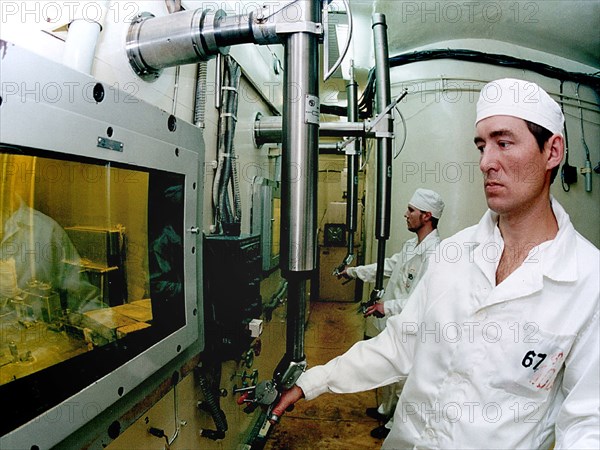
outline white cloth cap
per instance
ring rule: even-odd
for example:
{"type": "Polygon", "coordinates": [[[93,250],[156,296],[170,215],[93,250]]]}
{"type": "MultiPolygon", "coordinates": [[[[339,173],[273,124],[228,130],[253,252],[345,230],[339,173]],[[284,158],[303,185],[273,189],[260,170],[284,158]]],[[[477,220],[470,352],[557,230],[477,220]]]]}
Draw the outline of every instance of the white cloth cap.
{"type": "Polygon", "coordinates": [[[506,78],[493,81],[487,84],[482,88],[477,105],[477,114],[476,123],[491,116],[504,115],[520,118],[544,127],[553,133],[563,135],[564,116],[559,105],[540,87],[536,83],[516,79],[506,78]]]}
{"type": "Polygon", "coordinates": [[[445,205],[439,194],[434,191],[428,189],[418,188],[414,193],[409,202],[410,205],[422,211],[431,212],[432,216],[437,219],[441,217],[445,205]]]}

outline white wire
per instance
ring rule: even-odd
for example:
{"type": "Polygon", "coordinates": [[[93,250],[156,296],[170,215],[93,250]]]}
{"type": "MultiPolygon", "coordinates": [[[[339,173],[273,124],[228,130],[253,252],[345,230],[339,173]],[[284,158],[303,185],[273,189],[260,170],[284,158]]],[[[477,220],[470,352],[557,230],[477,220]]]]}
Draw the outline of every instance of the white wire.
{"type": "MultiPolygon", "coordinates": [[[[403,125],[403,136],[402,143],[399,150],[397,150],[393,157],[394,161],[398,157],[404,148],[405,144],[406,144],[407,134],[407,127],[405,119],[403,115],[400,110],[396,107],[394,108],[398,113],[399,115],[403,125]]],[[[396,134],[394,134],[394,148],[396,148],[396,142],[397,142],[396,138],[396,134]]]]}
{"type": "MultiPolygon", "coordinates": [[[[335,71],[341,64],[347,53],[350,47],[350,45],[353,35],[353,19],[351,10],[349,2],[346,0],[342,0],[346,8],[346,13],[348,20],[348,31],[345,46],[343,51],[336,62],[324,77],[324,81],[327,81],[335,71]]],[[[324,49],[324,51],[328,51],[328,49],[324,49]]]]}

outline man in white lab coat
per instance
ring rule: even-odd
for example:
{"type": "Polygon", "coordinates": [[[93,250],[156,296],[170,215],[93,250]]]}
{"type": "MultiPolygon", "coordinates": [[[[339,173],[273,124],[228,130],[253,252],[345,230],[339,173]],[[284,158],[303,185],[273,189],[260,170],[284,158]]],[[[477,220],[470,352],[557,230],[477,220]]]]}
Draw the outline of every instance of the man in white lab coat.
{"type": "Polygon", "coordinates": [[[480,163],[488,209],[478,225],[466,229],[441,243],[436,254],[430,257],[428,270],[401,313],[389,319],[385,330],[373,339],[357,343],[343,355],[305,372],[293,388],[285,392],[273,412],[278,415],[304,395],[308,400],[326,392],[357,392],[407,379],[394,418],[394,427],[382,446],[387,449],[420,448],[548,448],[595,449],[600,448],[600,365],[599,294],[600,251],[575,231],[565,210],[548,192],[564,153],[563,116],[559,106],[537,84],[513,79],[504,79],[489,83],[481,90],[477,111],[475,143],[480,152],[480,163]]]}
{"type": "Polygon", "coordinates": [[[55,220],[30,207],[14,192],[3,189],[5,194],[0,202],[0,298],[11,299],[20,296],[25,292],[42,289],[45,293],[57,291],[61,296],[64,308],[77,313],[100,308],[104,306],[99,297],[99,290],[88,282],[81,271],[79,254],[64,230],[55,220]]]}
{"type": "MultiPolygon", "coordinates": [[[[389,278],[381,301],[370,307],[366,312],[366,316],[372,316],[377,333],[384,329],[387,318],[392,315],[400,312],[403,308],[409,295],[417,284],[426,270],[428,258],[441,241],[437,227],[444,208],[444,202],[438,193],[429,189],[417,188],[409,201],[404,215],[408,230],[415,233],[416,237],[410,239],[405,242],[401,251],[384,260],[384,276],[389,278]]],[[[376,428],[371,431],[372,437],[381,438],[386,437],[392,427],[390,419],[394,412],[403,382],[381,388],[382,397],[381,404],[376,408],[367,408],[367,415],[387,423],[376,428]]],[[[377,263],[353,267],[348,267],[340,273],[339,277],[350,278],[358,278],[365,282],[375,282],[377,263]]]]}

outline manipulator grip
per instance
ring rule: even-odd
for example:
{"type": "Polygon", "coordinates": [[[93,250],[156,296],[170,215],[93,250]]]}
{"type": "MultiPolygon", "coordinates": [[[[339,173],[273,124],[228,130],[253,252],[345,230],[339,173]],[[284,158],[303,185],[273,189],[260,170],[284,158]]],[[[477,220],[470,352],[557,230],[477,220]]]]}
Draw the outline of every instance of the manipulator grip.
{"type": "MultiPolygon", "coordinates": [[[[363,314],[365,314],[368,308],[372,306],[380,300],[382,299],[385,291],[385,289],[372,289],[369,300],[366,302],[361,303],[359,311],[363,314]]],[[[385,316],[377,311],[372,314],[376,317],[381,318],[385,316]]]]}
{"type": "MultiPolygon", "coordinates": [[[[274,378],[280,395],[284,391],[291,389],[293,387],[300,376],[306,369],[307,365],[306,360],[298,361],[290,361],[289,364],[285,370],[279,370],[284,362],[285,358],[280,364],[275,374],[274,378]]],[[[273,406],[278,402],[273,400],[268,412],[268,419],[270,423],[275,424],[280,421],[280,415],[273,412],[273,406]]],[[[279,401],[279,395],[277,399],[279,401]]]]}

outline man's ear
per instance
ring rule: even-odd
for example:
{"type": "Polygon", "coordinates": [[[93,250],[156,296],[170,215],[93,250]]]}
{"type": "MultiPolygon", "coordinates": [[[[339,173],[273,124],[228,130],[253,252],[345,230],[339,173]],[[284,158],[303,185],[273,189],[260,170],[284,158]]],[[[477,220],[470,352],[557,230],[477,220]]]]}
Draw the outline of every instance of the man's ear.
{"type": "Polygon", "coordinates": [[[424,214],[424,221],[431,221],[432,215],[432,213],[427,211],[422,213],[424,214]]]}
{"type": "Polygon", "coordinates": [[[546,149],[548,149],[547,170],[550,170],[557,166],[562,162],[564,155],[564,138],[560,135],[556,134],[549,138],[545,145],[546,149]]]}

